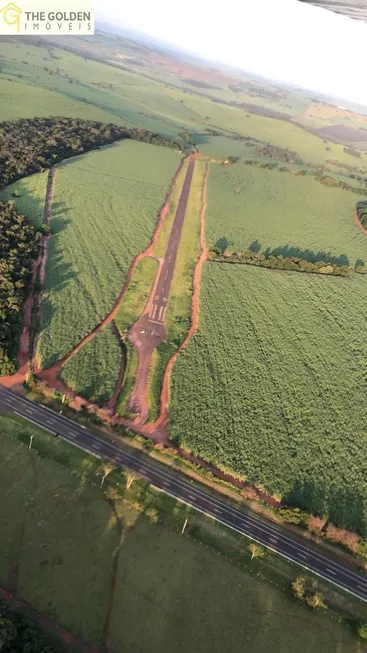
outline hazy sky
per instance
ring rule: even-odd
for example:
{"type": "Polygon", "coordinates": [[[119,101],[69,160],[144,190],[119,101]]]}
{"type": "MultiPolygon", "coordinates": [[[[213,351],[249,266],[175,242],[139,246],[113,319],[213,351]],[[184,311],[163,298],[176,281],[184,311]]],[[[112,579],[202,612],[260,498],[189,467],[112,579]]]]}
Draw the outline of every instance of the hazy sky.
{"type": "Polygon", "coordinates": [[[281,80],[294,82],[300,85],[350,99],[367,105],[366,62],[367,24],[315,7],[293,0],[187,0],[181,3],[172,0],[95,0],[97,18],[131,27],[212,59],[233,65],[281,80]]]}

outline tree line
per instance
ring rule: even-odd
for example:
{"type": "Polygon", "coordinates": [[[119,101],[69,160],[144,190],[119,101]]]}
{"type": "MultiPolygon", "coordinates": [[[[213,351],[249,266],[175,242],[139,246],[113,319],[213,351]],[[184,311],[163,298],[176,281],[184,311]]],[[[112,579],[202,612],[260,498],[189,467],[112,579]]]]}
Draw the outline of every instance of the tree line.
{"type": "Polygon", "coordinates": [[[3,653],[56,653],[56,649],[50,642],[47,636],[34,621],[10,608],[6,603],[0,601],[0,651],[3,653]]]}
{"type": "Polygon", "coordinates": [[[16,350],[22,323],[22,306],[27,294],[30,285],[33,263],[38,253],[39,244],[42,236],[42,228],[38,230],[30,224],[25,217],[17,213],[12,201],[0,204],[0,375],[13,374],[16,368],[16,350]]]}
{"type": "Polygon", "coordinates": [[[364,261],[357,260],[355,266],[350,266],[348,261],[344,261],[342,256],[334,262],[323,259],[312,260],[306,255],[306,251],[299,250],[300,257],[293,255],[292,251],[287,252],[287,247],[270,250],[270,247],[262,253],[248,249],[242,252],[221,251],[218,247],[214,247],[208,251],[208,260],[212,262],[253,265],[273,269],[322,274],[342,276],[348,276],[354,272],[363,273],[367,271],[364,261]]]}
{"type": "Polygon", "coordinates": [[[367,225],[367,200],[363,201],[361,201],[357,202],[356,207],[356,212],[359,220],[362,225],[366,227],[367,225]]]}
{"type": "Polygon", "coordinates": [[[120,127],[95,121],[82,120],[78,118],[51,117],[43,118],[22,119],[17,121],[0,122],[0,188],[12,183],[21,178],[41,171],[67,158],[93,150],[122,139],[131,139],[184,151],[183,145],[167,138],[144,129],[120,127]]]}

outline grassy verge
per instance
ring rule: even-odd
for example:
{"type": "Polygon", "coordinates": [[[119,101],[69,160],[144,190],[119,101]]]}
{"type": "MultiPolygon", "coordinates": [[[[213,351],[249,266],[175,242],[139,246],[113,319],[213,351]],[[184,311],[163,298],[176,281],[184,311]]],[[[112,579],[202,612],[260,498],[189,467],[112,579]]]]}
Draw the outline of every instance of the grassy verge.
{"type": "Polygon", "coordinates": [[[123,383],[117,404],[117,412],[120,417],[131,418],[132,414],[127,409],[127,403],[134,386],[138,360],[138,353],[134,346],[126,339],[124,342],[126,350],[126,365],[123,383]]]}
{"type": "Polygon", "coordinates": [[[121,334],[126,333],[129,329],[139,318],[143,312],[151,291],[158,268],[158,261],[150,257],[146,257],[139,261],[132,276],[130,283],[123,301],[115,320],[117,326],[121,334]]]}
{"type": "Polygon", "coordinates": [[[153,254],[159,257],[163,257],[166,249],[168,240],[171,230],[183,184],[186,175],[188,164],[188,160],[185,160],[176,178],[176,182],[172,191],[170,199],[168,212],[163,222],[160,232],[153,250],[153,254]]]}
{"type": "Polygon", "coordinates": [[[198,652],[231,650],[240,652],[246,639],[250,650],[259,653],[288,650],[294,653],[310,653],[314,651],[352,653],[363,650],[348,626],[351,616],[367,621],[367,606],[324,584],[317,585],[329,607],[328,614],[323,610],[314,612],[292,599],[289,583],[299,574],[298,569],[270,552],[252,559],[248,540],[179,503],[138,479],[134,481],[120,470],[110,470],[101,488],[102,475],[109,471],[102,462],[17,417],[0,416],[0,513],[3,526],[0,535],[0,580],[8,588],[17,566],[17,588],[20,596],[91,643],[101,647],[108,608],[114,556],[118,552],[110,627],[111,645],[116,653],[143,650],[147,653],[194,650],[198,652]],[[28,445],[31,433],[34,437],[31,452],[18,444],[16,440],[28,445]],[[187,518],[188,522],[184,535],[180,533],[187,518]],[[115,506],[113,512],[106,499],[115,506]]]}
{"type": "Polygon", "coordinates": [[[168,301],[166,317],[167,341],[158,347],[151,371],[149,389],[150,421],[158,417],[160,406],[160,396],[164,371],[170,358],[183,341],[189,328],[190,324],[194,270],[200,254],[200,215],[202,204],[202,188],[205,172],[205,162],[197,159],[194,172],[181,239],[178,251],[175,269],[168,301]]]}

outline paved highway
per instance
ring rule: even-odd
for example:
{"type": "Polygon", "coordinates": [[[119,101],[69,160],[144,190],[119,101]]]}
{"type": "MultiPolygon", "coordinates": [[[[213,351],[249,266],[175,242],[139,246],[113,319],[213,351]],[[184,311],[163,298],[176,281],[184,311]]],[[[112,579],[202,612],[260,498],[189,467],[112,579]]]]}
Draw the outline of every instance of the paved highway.
{"type": "Polygon", "coordinates": [[[125,467],[135,470],[154,485],[176,499],[187,504],[232,529],[244,535],[302,567],[311,571],[357,597],[367,602],[367,577],[363,571],[358,572],[313,549],[306,544],[279,530],[270,523],[263,521],[257,516],[245,512],[216,494],[211,494],[207,491],[148,460],[143,460],[137,455],[102,439],[65,417],[56,413],[45,407],[37,405],[5,388],[0,388],[0,411],[5,410],[15,413],[61,437],[75,446],[106,460],[113,462],[116,466],[125,467]]]}

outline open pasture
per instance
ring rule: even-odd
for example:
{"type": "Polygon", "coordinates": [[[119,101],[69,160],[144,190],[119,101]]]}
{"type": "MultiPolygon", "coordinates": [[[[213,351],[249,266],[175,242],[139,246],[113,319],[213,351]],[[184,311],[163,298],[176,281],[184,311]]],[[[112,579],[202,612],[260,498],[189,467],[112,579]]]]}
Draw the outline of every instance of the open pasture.
{"type": "MultiPolygon", "coordinates": [[[[105,644],[105,630],[111,597],[110,646],[113,653],[158,653],[191,651],[221,653],[225,650],[241,653],[245,640],[253,653],[312,653],[315,649],[328,653],[358,653],[363,649],[343,625],[320,612],[316,613],[295,602],[280,588],[255,576],[282,571],[282,562],[269,556],[259,562],[250,560],[247,539],[241,544],[210,526],[209,538],[218,538],[220,547],[229,553],[233,561],[192,537],[183,536],[172,527],[153,523],[164,500],[158,496],[154,505],[148,495],[146,515],[137,512],[123,501],[114,501],[115,512],[99,487],[90,483],[97,471],[102,474],[102,463],[22,420],[0,416],[0,514],[2,527],[0,534],[0,583],[36,608],[102,651],[105,644]],[[51,457],[64,456],[64,464],[77,467],[79,476],[13,441],[18,438],[27,443],[33,433],[35,446],[51,457]],[[111,595],[114,557],[118,556],[114,591],[111,595]]],[[[185,517],[185,509],[167,497],[161,518],[177,524],[185,517]]],[[[189,518],[201,530],[201,521],[193,515],[189,518]]],[[[286,579],[291,573],[287,565],[283,565],[286,579]]]]}

